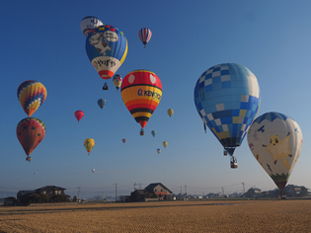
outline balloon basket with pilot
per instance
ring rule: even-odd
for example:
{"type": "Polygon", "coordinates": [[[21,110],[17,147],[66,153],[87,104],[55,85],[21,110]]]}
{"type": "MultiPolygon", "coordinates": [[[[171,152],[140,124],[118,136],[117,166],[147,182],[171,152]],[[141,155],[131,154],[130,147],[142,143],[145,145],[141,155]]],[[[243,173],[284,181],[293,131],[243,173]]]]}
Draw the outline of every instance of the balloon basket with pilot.
{"type": "Polygon", "coordinates": [[[237,160],[233,155],[230,161],[230,165],[232,169],[234,169],[238,168],[238,165],[237,160]]]}

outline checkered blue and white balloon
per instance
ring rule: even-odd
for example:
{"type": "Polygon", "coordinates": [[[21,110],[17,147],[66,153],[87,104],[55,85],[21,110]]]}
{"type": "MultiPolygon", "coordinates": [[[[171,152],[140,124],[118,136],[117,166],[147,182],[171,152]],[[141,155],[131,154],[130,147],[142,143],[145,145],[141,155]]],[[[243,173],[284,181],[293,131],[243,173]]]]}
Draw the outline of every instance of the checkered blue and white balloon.
{"type": "Polygon", "coordinates": [[[261,99],[259,86],[256,76],[247,68],[241,65],[233,63],[223,63],[210,68],[203,73],[197,81],[194,91],[194,99],[196,108],[199,115],[203,121],[217,138],[232,157],[235,148],[241,144],[248,130],[256,116],[260,107],[261,99]]]}

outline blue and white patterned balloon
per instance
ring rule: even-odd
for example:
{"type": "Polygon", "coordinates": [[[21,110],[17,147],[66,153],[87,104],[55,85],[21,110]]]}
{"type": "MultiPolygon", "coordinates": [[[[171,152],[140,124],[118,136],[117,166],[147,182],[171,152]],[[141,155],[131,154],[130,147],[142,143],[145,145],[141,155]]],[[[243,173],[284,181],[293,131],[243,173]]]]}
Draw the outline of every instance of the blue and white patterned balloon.
{"type": "Polygon", "coordinates": [[[235,148],[241,144],[249,128],[256,116],[260,107],[261,99],[258,82],[256,76],[247,68],[241,65],[233,63],[224,63],[212,67],[207,70],[201,75],[196,84],[194,91],[194,99],[196,108],[205,125],[207,125],[212,132],[232,157],[235,148]]]}

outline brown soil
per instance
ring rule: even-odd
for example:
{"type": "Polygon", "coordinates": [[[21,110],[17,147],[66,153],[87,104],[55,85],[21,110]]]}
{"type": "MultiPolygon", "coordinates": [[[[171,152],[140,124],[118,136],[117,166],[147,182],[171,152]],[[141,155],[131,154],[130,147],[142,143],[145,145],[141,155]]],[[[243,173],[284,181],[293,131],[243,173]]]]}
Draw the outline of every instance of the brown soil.
{"type": "Polygon", "coordinates": [[[142,203],[117,203],[95,204],[89,203],[74,205],[33,206],[23,207],[0,207],[0,232],[95,232],[211,232],[258,232],[262,233],[273,232],[311,232],[311,200],[277,200],[261,201],[263,200],[249,201],[180,201],[164,202],[142,203]]]}

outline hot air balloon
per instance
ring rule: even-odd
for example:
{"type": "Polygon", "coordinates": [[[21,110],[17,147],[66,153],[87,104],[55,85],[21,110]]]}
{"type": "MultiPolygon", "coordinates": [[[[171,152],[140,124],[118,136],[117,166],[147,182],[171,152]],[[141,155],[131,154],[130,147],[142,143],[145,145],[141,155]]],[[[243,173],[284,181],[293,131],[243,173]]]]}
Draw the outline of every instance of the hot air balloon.
{"type": "Polygon", "coordinates": [[[75,116],[78,121],[79,122],[82,118],[84,116],[84,112],[80,110],[78,110],[75,112],[75,116]]]}
{"type": "Polygon", "coordinates": [[[19,101],[28,117],[32,116],[32,115],[44,102],[47,96],[47,93],[46,89],[42,83],[33,80],[30,80],[23,82],[18,88],[17,94],[19,101]]]}
{"type": "Polygon", "coordinates": [[[167,141],[163,141],[163,146],[166,148],[168,144],[167,141]]]}
{"type": "Polygon", "coordinates": [[[159,103],[162,97],[162,85],[160,80],[156,74],[150,71],[144,70],[135,70],[126,75],[122,83],[121,90],[121,96],[125,105],[132,115],[136,121],[141,125],[142,129],[140,134],[143,135],[143,129],[147,123],[147,122],[155,110],[159,103]]]}
{"type": "Polygon", "coordinates": [[[241,65],[230,63],[226,63],[214,66],[204,72],[197,81],[194,91],[194,99],[196,108],[199,115],[204,122],[220,142],[229,155],[232,156],[236,147],[240,146],[260,107],[261,99],[259,87],[257,79],[253,73],[247,68],[241,65]]]}
{"type": "Polygon", "coordinates": [[[126,141],[125,137],[124,139],[123,137],[122,142],[125,143],[126,141]]]}
{"type": "Polygon", "coordinates": [[[120,87],[121,87],[123,79],[121,75],[117,74],[115,76],[114,74],[113,81],[115,88],[116,86],[117,92],[120,87]]]}
{"type": "Polygon", "coordinates": [[[170,108],[170,110],[169,108],[167,112],[170,117],[172,116],[174,112],[173,109],[170,108]]]}
{"type": "Polygon", "coordinates": [[[127,40],[124,35],[122,31],[112,26],[108,25],[103,25],[91,30],[86,40],[86,51],[89,59],[98,73],[102,79],[110,79],[120,67],[124,61],[127,55],[128,49],[128,45],[127,40]]]}
{"type": "Polygon", "coordinates": [[[302,131],[296,121],[285,115],[277,112],[269,112],[260,116],[254,121],[249,130],[247,138],[249,146],[253,154],[256,159],[272,179],[280,190],[283,190],[299,157],[303,141],[302,131]]]}
{"type": "Polygon", "coordinates": [[[156,131],[154,130],[152,130],[151,133],[154,138],[156,134],[156,131]]]}
{"type": "Polygon", "coordinates": [[[95,173],[95,169],[92,169],[92,173],[95,173]]]}
{"type": "Polygon", "coordinates": [[[157,151],[158,154],[161,153],[161,149],[158,148],[157,151]]]}
{"type": "Polygon", "coordinates": [[[95,144],[95,143],[94,139],[90,138],[87,138],[84,142],[84,146],[88,153],[88,155],[90,154],[92,149],[94,148],[95,144]]]}
{"type": "Polygon", "coordinates": [[[29,156],[32,152],[39,144],[43,139],[45,135],[46,131],[46,127],[43,121],[39,119],[31,117],[29,118],[25,118],[23,119],[18,123],[16,131],[17,137],[23,148],[27,156],[26,160],[29,161],[31,160],[31,157],[29,156]]]}
{"type": "Polygon", "coordinates": [[[87,36],[88,38],[88,33],[92,30],[99,26],[101,26],[103,25],[102,21],[97,18],[93,16],[88,16],[84,18],[83,18],[80,24],[81,29],[86,38],[87,36]]]}
{"type": "Polygon", "coordinates": [[[105,105],[106,103],[106,100],[104,99],[100,99],[99,98],[98,103],[99,106],[102,110],[105,105]]]}
{"type": "Polygon", "coordinates": [[[139,33],[139,37],[142,42],[144,45],[145,48],[146,46],[146,45],[149,41],[151,39],[152,33],[150,29],[146,28],[141,28],[143,29],[140,29],[139,33]]]}

